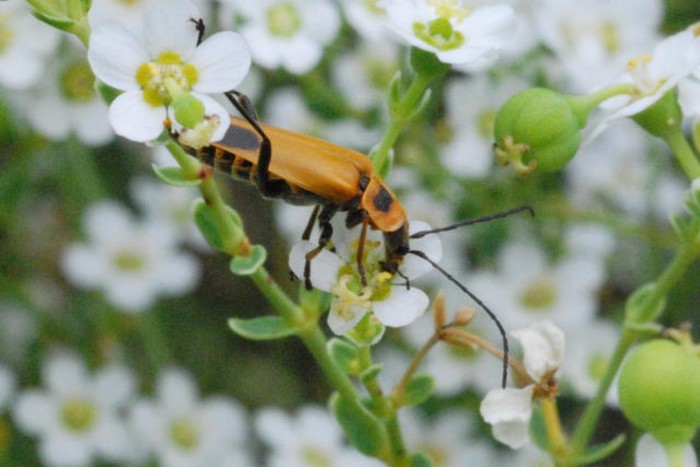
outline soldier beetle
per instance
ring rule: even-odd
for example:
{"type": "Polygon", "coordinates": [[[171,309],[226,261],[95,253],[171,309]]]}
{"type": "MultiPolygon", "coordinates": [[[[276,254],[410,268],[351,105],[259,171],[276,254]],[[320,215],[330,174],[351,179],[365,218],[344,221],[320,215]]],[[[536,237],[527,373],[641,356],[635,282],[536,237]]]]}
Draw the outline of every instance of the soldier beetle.
{"type": "MultiPolygon", "coordinates": [[[[264,124],[259,122],[252,103],[245,95],[237,91],[223,93],[243,118],[230,117],[229,127],[222,139],[196,150],[180,143],[186,151],[206,164],[235,178],[253,183],[264,198],[278,198],[295,205],[316,205],[302,236],[302,240],[309,240],[314,225],[318,222],[320,233],[317,246],[306,255],[304,277],[306,288],[311,288],[310,271],[312,259],[329,244],[333,233],[331,219],[339,212],[346,212],[345,225],[349,228],[361,225],[360,241],[357,254],[357,266],[363,286],[366,282],[362,260],[365,240],[368,227],[383,233],[385,257],[380,266],[383,271],[402,276],[399,267],[406,255],[411,254],[424,259],[480,306],[496,324],[502,338],[504,352],[502,386],[506,382],[509,349],[505,329],[491,309],[465,286],[421,251],[410,249],[410,239],[502,218],[525,211],[535,215],[531,207],[524,206],[435,229],[409,234],[406,212],[397,197],[379,175],[373,172],[372,162],[365,154],[317,138],[264,124]]],[[[204,31],[202,19],[194,21],[201,41],[204,31]]],[[[173,132],[176,142],[179,136],[173,132]]],[[[406,278],[406,287],[411,286],[406,278]]]]}

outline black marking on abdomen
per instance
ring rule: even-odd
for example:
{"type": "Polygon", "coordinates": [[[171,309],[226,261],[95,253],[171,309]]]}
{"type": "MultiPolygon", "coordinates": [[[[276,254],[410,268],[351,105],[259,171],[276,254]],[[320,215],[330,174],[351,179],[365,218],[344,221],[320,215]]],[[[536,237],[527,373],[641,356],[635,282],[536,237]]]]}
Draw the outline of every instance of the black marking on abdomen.
{"type": "Polygon", "coordinates": [[[238,148],[242,150],[257,151],[260,146],[260,140],[258,135],[254,131],[235,125],[230,125],[227,130],[223,138],[219,143],[219,144],[233,148],[238,148]]]}

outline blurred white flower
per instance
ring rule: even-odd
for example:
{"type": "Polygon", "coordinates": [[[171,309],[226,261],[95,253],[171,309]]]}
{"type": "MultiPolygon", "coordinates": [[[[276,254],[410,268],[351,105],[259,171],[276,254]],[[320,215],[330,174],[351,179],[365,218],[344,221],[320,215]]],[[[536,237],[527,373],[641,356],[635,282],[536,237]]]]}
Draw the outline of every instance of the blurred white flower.
{"type": "Polygon", "coordinates": [[[365,0],[361,1],[353,0],[341,0],[341,5],[348,21],[353,28],[366,40],[373,43],[381,43],[385,41],[388,35],[386,24],[386,13],[382,5],[382,0],[365,0]]]}
{"type": "MultiPolygon", "coordinates": [[[[637,441],[635,453],[635,467],[672,467],[677,464],[670,463],[664,447],[649,433],[645,433],[637,441]]],[[[688,444],[684,447],[682,463],[677,465],[685,467],[698,467],[698,459],[692,444],[688,444]]]]}
{"type": "Polygon", "coordinates": [[[401,411],[399,415],[403,434],[407,445],[414,451],[419,451],[428,455],[433,461],[435,466],[446,467],[481,467],[509,465],[503,455],[488,442],[473,435],[470,415],[453,409],[449,411],[444,411],[429,421],[421,417],[414,411],[401,411]]]}
{"type": "Polygon", "coordinates": [[[13,302],[0,301],[0,360],[17,365],[21,365],[23,360],[36,336],[36,326],[34,315],[27,309],[23,308],[13,302]]]}
{"type": "Polygon", "coordinates": [[[223,27],[230,28],[236,24],[236,18],[243,17],[243,23],[239,30],[250,46],[254,62],[264,68],[271,69],[281,67],[294,74],[303,74],[312,69],[321,59],[324,47],[334,39],[340,29],[340,17],[336,4],[328,0],[262,0],[255,2],[244,0],[222,0],[220,19],[223,27]]]}
{"type": "Polygon", "coordinates": [[[220,396],[214,396],[203,399],[200,395],[194,379],[181,369],[170,368],[163,371],[158,378],[155,399],[141,400],[135,403],[131,412],[131,425],[140,443],[140,448],[155,455],[160,465],[171,467],[195,467],[252,465],[247,445],[246,417],[242,408],[232,399],[220,396]]]}
{"type": "Polygon", "coordinates": [[[16,386],[16,379],[14,374],[7,366],[0,362],[0,413],[3,413],[14,393],[16,386]]]}
{"type": "MultiPolygon", "coordinates": [[[[164,130],[164,121],[171,111],[170,105],[173,98],[167,86],[172,83],[200,100],[205,108],[205,114],[218,116],[219,124],[211,137],[212,141],[220,139],[228,127],[229,119],[227,110],[204,93],[220,93],[234,89],[243,79],[250,66],[250,52],[241,36],[229,31],[217,33],[197,45],[198,33],[192,19],[202,18],[190,0],[153,0],[147,4],[143,20],[143,37],[135,35],[120,25],[104,24],[92,31],[88,53],[88,59],[96,76],[107,84],[124,92],[111,103],[109,113],[110,121],[117,134],[138,142],[146,142],[156,139],[164,130]]],[[[169,115],[175,124],[174,115],[169,115]]]]}
{"type": "Polygon", "coordinates": [[[162,222],[167,226],[179,237],[177,241],[182,241],[203,251],[212,251],[193,220],[192,211],[193,202],[199,197],[197,190],[180,187],[175,187],[158,182],[151,178],[140,177],[133,180],[130,185],[131,197],[144,215],[148,222],[162,222]]]}
{"type": "Polygon", "coordinates": [[[113,139],[114,133],[108,119],[108,108],[94,88],[95,78],[87,61],[71,53],[70,56],[54,60],[47,70],[41,83],[28,91],[11,96],[14,102],[27,117],[34,128],[40,133],[51,139],[62,140],[74,133],[82,143],[92,146],[107,144],[113,139]]]}
{"type": "Polygon", "coordinates": [[[700,117],[700,70],[696,70],[692,76],[680,82],[678,87],[679,93],[679,101],[685,117],[691,118],[697,121],[700,117]]]}
{"type": "Polygon", "coordinates": [[[0,2],[0,84],[14,90],[26,89],[37,83],[43,76],[46,62],[55,51],[59,42],[60,34],[58,30],[43,24],[33,17],[30,9],[26,2],[14,0],[0,2]]]}
{"type": "Polygon", "coordinates": [[[159,296],[176,296],[188,293],[195,286],[199,276],[199,267],[194,258],[178,250],[177,235],[162,223],[137,223],[122,206],[111,202],[102,202],[91,206],[85,215],[84,225],[88,242],[69,245],[62,256],[62,267],[68,279],[79,287],[102,290],[111,304],[126,312],[139,312],[151,306],[159,296]]]}
{"type": "Polygon", "coordinates": [[[533,8],[536,27],[543,41],[556,55],[559,63],[566,73],[574,92],[588,92],[594,87],[612,80],[630,57],[648,51],[658,39],[659,35],[658,31],[663,17],[663,3],[659,0],[590,0],[583,2],[576,0],[542,0],[537,7],[533,8]]]}
{"type": "MultiPolygon", "coordinates": [[[[400,278],[381,270],[380,264],[384,259],[385,250],[382,241],[377,238],[377,232],[369,232],[364,245],[364,264],[367,286],[362,286],[356,262],[358,243],[357,239],[353,239],[349,242],[335,241],[336,253],[323,249],[310,263],[310,281],[315,288],[332,293],[334,297],[328,317],[328,325],[333,332],[340,335],[350,331],[369,311],[385,326],[396,327],[407,326],[424,313],[429,303],[429,298],[423,291],[414,286],[408,287],[404,284],[394,285],[393,280],[413,280],[433,268],[423,259],[408,255],[399,267],[400,278]]],[[[298,278],[304,278],[306,260],[304,255],[318,246],[310,241],[303,241],[293,246],[289,258],[290,269],[298,278]]],[[[433,234],[411,242],[411,248],[422,251],[434,261],[439,261],[442,251],[439,239],[433,234]]],[[[428,224],[418,221],[409,222],[409,234],[429,229],[428,224]]]]}
{"type": "MultiPolygon", "coordinates": [[[[562,379],[566,380],[577,395],[590,399],[594,396],[599,386],[613,354],[621,333],[620,327],[609,321],[598,319],[580,328],[575,332],[570,333],[567,344],[567,365],[563,370],[562,379]]],[[[607,394],[607,403],[612,406],[618,406],[618,396],[617,385],[615,382],[607,394]]]]}
{"type": "Polygon", "coordinates": [[[487,423],[491,424],[494,437],[499,441],[514,449],[525,446],[529,441],[529,435],[528,430],[533,408],[533,398],[537,389],[537,385],[543,384],[547,388],[558,372],[564,355],[565,337],[563,332],[552,323],[548,321],[543,321],[532,325],[525,329],[511,333],[512,337],[520,342],[523,352],[523,363],[528,376],[532,379],[533,383],[521,388],[492,389],[482,401],[480,408],[481,415],[487,423]]]}
{"type": "Polygon", "coordinates": [[[99,460],[121,463],[131,459],[131,444],[124,422],[122,412],[133,396],[135,389],[135,378],[124,366],[113,365],[100,368],[92,377],[87,371],[82,361],[72,354],[59,354],[46,359],[42,371],[42,378],[46,387],[42,389],[27,389],[20,393],[13,408],[13,414],[19,430],[39,438],[39,453],[44,465],[67,466],[89,465],[99,460]]]}
{"type": "Polygon", "coordinates": [[[295,416],[291,416],[279,409],[267,408],[258,411],[254,423],[257,434],[269,450],[266,467],[312,467],[326,465],[336,467],[379,467],[384,464],[374,459],[366,457],[343,443],[343,435],[338,423],[327,410],[313,406],[307,406],[299,409],[295,416]]]}
{"type": "Polygon", "coordinates": [[[516,17],[511,6],[501,4],[479,6],[473,9],[463,6],[461,0],[384,0],[383,5],[387,14],[387,25],[404,41],[410,45],[434,53],[443,62],[453,64],[469,64],[476,65],[485,61],[492,62],[509,39],[511,39],[516,27],[516,17]]]}
{"type": "Polygon", "coordinates": [[[588,323],[593,319],[598,307],[596,292],[604,280],[603,258],[566,253],[553,263],[548,260],[541,246],[533,242],[525,241],[517,241],[504,246],[499,253],[496,272],[477,271],[470,280],[470,288],[499,313],[500,318],[507,328],[526,326],[534,320],[551,320],[566,330],[588,323]]]}
{"type": "Polygon", "coordinates": [[[460,177],[479,178],[486,176],[494,163],[493,148],[493,130],[496,114],[500,106],[514,94],[527,88],[527,83],[516,78],[507,78],[496,82],[483,74],[468,78],[451,79],[445,87],[446,122],[449,127],[450,139],[442,149],[442,161],[448,170],[460,177]]]}

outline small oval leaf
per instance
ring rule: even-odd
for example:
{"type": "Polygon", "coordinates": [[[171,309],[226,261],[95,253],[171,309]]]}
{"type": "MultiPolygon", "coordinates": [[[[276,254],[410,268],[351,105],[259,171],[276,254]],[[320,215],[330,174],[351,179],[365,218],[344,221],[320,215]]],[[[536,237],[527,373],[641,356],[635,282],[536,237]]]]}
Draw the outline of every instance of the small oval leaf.
{"type": "Polygon", "coordinates": [[[435,382],[433,377],[428,374],[417,374],[410,379],[404,390],[404,395],[403,404],[408,405],[416,405],[425,401],[430,398],[435,387],[435,382]]]}
{"type": "Polygon", "coordinates": [[[372,380],[376,378],[383,368],[383,364],[378,363],[370,366],[363,371],[360,376],[360,380],[364,383],[372,380]]]}
{"type": "Polygon", "coordinates": [[[359,361],[358,356],[358,350],[356,346],[346,340],[338,338],[332,338],[327,344],[329,352],[336,364],[342,368],[345,373],[349,374],[356,375],[358,371],[358,365],[359,361]]]}
{"type": "Polygon", "coordinates": [[[361,404],[357,401],[344,398],[338,393],[334,393],[330,400],[330,406],[343,429],[349,442],[357,449],[361,452],[369,456],[378,457],[381,452],[385,450],[388,445],[387,434],[381,422],[361,404]]]}
{"type": "Polygon", "coordinates": [[[222,244],[221,237],[219,234],[216,223],[213,218],[209,209],[203,200],[200,199],[194,202],[194,219],[197,226],[210,246],[216,249],[221,249],[222,244]]]}
{"type": "Polygon", "coordinates": [[[182,169],[179,167],[161,167],[153,164],[152,167],[157,177],[162,181],[170,185],[178,187],[189,187],[198,186],[202,180],[198,178],[193,179],[184,177],[182,169]]]}
{"type": "Polygon", "coordinates": [[[267,257],[266,249],[260,245],[252,245],[249,256],[237,256],[233,258],[230,263],[230,269],[235,275],[245,276],[254,274],[264,263],[267,257]]]}
{"type": "Polygon", "coordinates": [[[228,321],[229,327],[240,336],[252,340],[270,340],[283,338],[298,334],[299,329],[291,325],[280,316],[265,316],[251,319],[243,319],[233,318],[228,321]]]}
{"type": "Polygon", "coordinates": [[[410,467],[436,467],[432,459],[428,454],[422,452],[418,452],[411,455],[410,460],[410,467]]]}

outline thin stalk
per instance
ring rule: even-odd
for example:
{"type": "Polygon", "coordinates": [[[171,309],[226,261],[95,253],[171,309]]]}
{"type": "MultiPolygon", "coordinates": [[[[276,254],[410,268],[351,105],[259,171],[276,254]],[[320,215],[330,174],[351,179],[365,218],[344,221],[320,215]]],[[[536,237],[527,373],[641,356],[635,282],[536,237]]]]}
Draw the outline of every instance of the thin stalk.
{"type": "Polygon", "coordinates": [[[663,136],[664,141],[666,142],[673,152],[681,167],[689,178],[691,181],[700,177],[700,162],[698,162],[697,156],[679,127],[673,131],[669,132],[663,136]]]}

